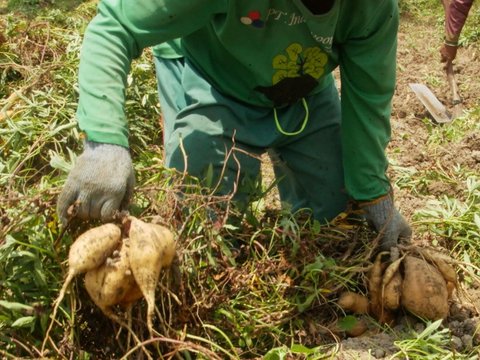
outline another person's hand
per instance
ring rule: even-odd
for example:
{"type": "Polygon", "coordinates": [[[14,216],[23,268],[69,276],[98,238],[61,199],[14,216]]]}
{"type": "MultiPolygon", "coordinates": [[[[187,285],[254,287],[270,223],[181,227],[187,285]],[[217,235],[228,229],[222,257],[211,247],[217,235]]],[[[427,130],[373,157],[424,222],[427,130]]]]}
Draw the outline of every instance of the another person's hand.
{"type": "Polygon", "coordinates": [[[453,61],[456,57],[458,46],[454,45],[445,44],[441,47],[440,51],[441,61],[442,63],[453,62],[453,61]]]}
{"type": "Polygon", "coordinates": [[[412,231],[409,225],[403,217],[394,206],[393,195],[390,193],[372,201],[360,203],[360,208],[363,209],[365,219],[372,225],[379,235],[380,239],[379,247],[380,251],[387,251],[398,244],[402,243],[404,244],[410,242],[412,234],[412,231]]]}
{"type": "Polygon", "coordinates": [[[127,148],[116,145],[86,141],[84,152],[79,156],[75,165],[68,177],[57,203],[57,212],[60,220],[65,226],[69,218],[69,209],[71,205],[76,204],[75,215],[83,219],[100,219],[104,221],[111,219],[117,210],[123,209],[127,206],[135,184],[135,177],[131,157],[127,148]]]}

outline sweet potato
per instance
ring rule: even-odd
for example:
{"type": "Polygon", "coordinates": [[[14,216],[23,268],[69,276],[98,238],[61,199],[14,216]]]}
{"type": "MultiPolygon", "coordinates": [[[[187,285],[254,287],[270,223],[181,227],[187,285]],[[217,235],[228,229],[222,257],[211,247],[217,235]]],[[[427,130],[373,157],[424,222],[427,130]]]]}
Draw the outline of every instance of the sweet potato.
{"type": "Polygon", "coordinates": [[[69,274],[77,275],[96,268],[104,263],[107,257],[111,255],[116,248],[120,245],[121,235],[121,231],[119,227],[112,223],[108,223],[88,230],[79,236],[71,246],[69,252],[69,257],[68,261],[69,265],[69,274]]]}
{"type": "Polygon", "coordinates": [[[54,322],[58,308],[65,295],[66,290],[72,280],[76,275],[84,273],[90,270],[94,269],[103,264],[107,257],[112,254],[115,249],[119,246],[121,239],[121,231],[119,227],[114,224],[108,223],[88,230],[79,236],[70,247],[69,252],[68,263],[69,269],[66,278],[57,298],[52,312],[52,319],[44,340],[42,347],[42,352],[54,322]]]}
{"type": "Polygon", "coordinates": [[[387,284],[391,281],[393,277],[397,274],[401,264],[405,256],[405,255],[401,257],[392,262],[385,270],[382,277],[382,289],[384,289],[387,284]]]}
{"type": "Polygon", "coordinates": [[[127,291],[124,296],[119,303],[122,307],[127,308],[135,302],[143,297],[143,294],[141,290],[136,282],[134,282],[134,283],[127,291]]]}
{"type": "Polygon", "coordinates": [[[370,271],[368,275],[368,287],[370,302],[370,309],[373,315],[378,319],[382,317],[383,309],[381,305],[381,294],[382,276],[384,271],[387,264],[381,261],[384,255],[388,254],[388,252],[382,252],[377,255],[370,271]]]}
{"type": "Polygon", "coordinates": [[[70,247],[68,261],[69,270],[65,281],[56,301],[57,305],[63,299],[66,289],[74,276],[81,274],[98,267],[107,259],[119,245],[121,241],[121,231],[119,227],[114,224],[108,223],[88,230],[79,236],[70,247]]]}
{"type": "Polygon", "coordinates": [[[131,271],[128,255],[129,246],[128,239],[125,239],[118,250],[117,256],[113,256],[107,260],[104,264],[97,268],[89,271],[85,275],[85,287],[93,302],[101,309],[104,314],[113,319],[117,319],[112,310],[112,306],[120,303],[130,289],[135,286],[135,280],[131,271]]]}
{"type": "Polygon", "coordinates": [[[442,275],[435,267],[424,260],[411,256],[407,256],[404,260],[405,274],[402,291],[401,302],[402,306],[417,316],[431,320],[436,320],[445,318],[448,314],[449,309],[448,300],[448,292],[446,282],[442,275]]]}
{"type": "Polygon", "coordinates": [[[337,303],[345,312],[351,312],[355,314],[367,314],[369,310],[369,303],[368,298],[360,294],[352,292],[345,292],[341,294],[337,303]]]}
{"type": "Polygon", "coordinates": [[[392,310],[397,310],[400,306],[400,302],[402,290],[403,279],[401,274],[398,270],[390,277],[390,281],[383,287],[382,303],[383,307],[392,310]]]}
{"type": "Polygon", "coordinates": [[[160,225],[146,223],[134,217],[129,217],[130,225],[129,231],[130,245],[129,256],[130,265],[134,278],[147,302],[147,325],[151,335],[153,332],[153,327],[152,322],[155,306],[155,292],[161,269],[171,265],[175,254],[176,246],[173,234],[170,230],[160,225]]]}
{"type": "Polygon", "coordinates": [[[383,257],[391,254],[388,252],[380,252],[376,257],[368,276],[368,286],[370,302],[370,311],[373,316],[381,323],[392,323],[393,319],[393,315],[391,311],[383,307],[382,290],[382,284],[384,272],[389,264],[387,262],[383,262],[383,257]]]}
{"type": "Polygon", "coordinates": [[[381,292],[381,304],[382,308],[392,310],[397,310],[400,306],[400,300],[402,288],[402,283],[403,279],[401,275],[399,270],[404,258],[406,255],[400,257],[397,253],[397,259],[392,262],[385,270],[383,274],[381,292]]]}
{"type": "Polygon", "coordinates": [[[447,282],[452,284],[457,285],[457,276],[455,268],[448,263],[448,257],[436,251],[430,249],[422,248],[417,250],[422,257],[429,261],[439,270],[443,277],[447,282]]]}

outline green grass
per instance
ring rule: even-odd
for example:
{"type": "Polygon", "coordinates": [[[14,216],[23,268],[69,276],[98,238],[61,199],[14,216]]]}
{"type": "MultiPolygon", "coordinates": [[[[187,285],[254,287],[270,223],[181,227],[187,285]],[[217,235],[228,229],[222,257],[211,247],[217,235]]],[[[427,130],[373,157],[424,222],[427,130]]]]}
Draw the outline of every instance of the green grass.
{"type": "Polygon", "coordinates": [[[424,330],[420,332],[417,332],[412,329],[408,335],[408,333],[403,335],[404,338],[395,342],[395,344],[400,350],[390,358],[403,358],[415,360],[433,359],[454,359],[471,360],[478,359],[478,356],[475,351],[466,354],[454,353],[449,349],[451,338],[450,329],[442,327],[441,321],[437,321],[433,322],[429,322],[424,330]]]}
{"type": "Polygon", "coordinates": [[[6,10],[13,12],[21,12],[26,15],[30,17],[36,17],[39,10],[52,9],[58,9],[64,11],[71,11],[84,3],[89,2],[84,0],[4,0],[1,2],[6,3],[6,10]]]}

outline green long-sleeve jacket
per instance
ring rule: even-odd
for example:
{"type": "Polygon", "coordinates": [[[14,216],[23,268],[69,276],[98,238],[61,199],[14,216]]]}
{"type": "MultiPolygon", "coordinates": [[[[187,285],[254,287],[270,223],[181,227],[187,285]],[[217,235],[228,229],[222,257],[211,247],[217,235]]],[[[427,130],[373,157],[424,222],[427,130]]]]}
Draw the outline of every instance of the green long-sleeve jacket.
{"type": "Polygon", "coordinates": [[[85,131],[89,140],[128,146],[128,130],[124,110],[125,86],[132,59],[139,56],[144,48],[155,46],[156,55],[174,57],[181,54],[189,59],[206,79],[221,92],[247,104],[269,107],[284,106],[322,90],[331,79],[330,73],[339,65],[341,77],[342,137],[346,188],[351,196],[358,200],[369,200],[386,193],[390,184],[386,176],[387,160],[384,152],[390,136],[391,99],[395,88],[396,40],[398,24],[398,8],[396,0],[334,0],[332,8],[325,14],[315,15],[299,0],[103,0],[99,5],[97,14],[87,28],[82,49],[79,76],[80,95],[77,115],[81,129],[85,131]],[[175,39],[178,47],[169,47],[168,42],[175,39]]]}

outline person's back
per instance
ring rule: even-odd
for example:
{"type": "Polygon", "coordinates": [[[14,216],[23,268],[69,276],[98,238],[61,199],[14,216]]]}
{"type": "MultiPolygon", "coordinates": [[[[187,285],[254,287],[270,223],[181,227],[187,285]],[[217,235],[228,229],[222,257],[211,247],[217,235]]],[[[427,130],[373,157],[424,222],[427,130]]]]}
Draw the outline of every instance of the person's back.
{"type": "Polygon", "coordinates": [[[391,185],[386,173],[388,165],[385,149],[390,139],[391,100],[395,89],[397,32],[399,19],[398,4],[396,0],[279,0],[260,2],[253,0],[143,0],[141,6],[130,0],[102,0],[98,13],[86,30],[80,60],[78,122],[86,137],[85,150],[72,171],[58,201],[59,218],[66,222],[68,208],[72,202],[79,201],[78,217],[110,219],[117,208],[125,206],[133,190],[134,171],[128,149],[128,123],[124,112],[125,90],[132,60],[145,48],[155,46],[154,55],[164,122],[165,165],[201,179],[210,168],[217,191],[234,195],[237,203],[246,203],[261,169],[257,156],[267,151],[274,161],[274,168],[282,203],[289,204],[292,211],[308,208],[319,221],[328,221],[346,209],[349,199],[361,205],[367,219],[381,235],[380,247],[387,249],[412,235],[409,226],[394,206],[391,185]],[[341,78],[341,98],[330,74],[338,65],[341,78]]]}

